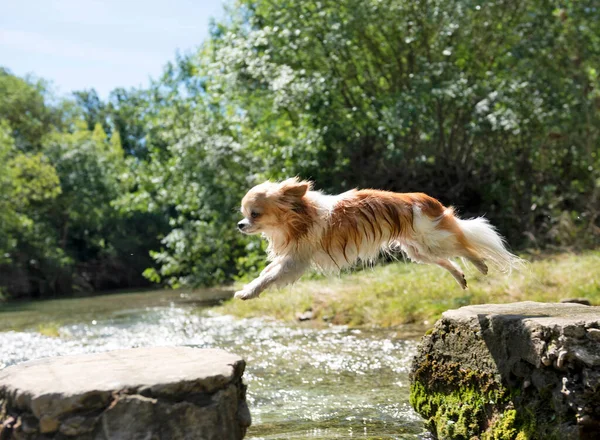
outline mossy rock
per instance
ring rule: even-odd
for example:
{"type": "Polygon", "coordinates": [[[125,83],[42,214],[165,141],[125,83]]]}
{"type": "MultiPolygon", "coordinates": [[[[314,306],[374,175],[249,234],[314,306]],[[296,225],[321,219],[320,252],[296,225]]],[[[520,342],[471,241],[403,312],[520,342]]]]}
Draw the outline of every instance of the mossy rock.
{"type": "Polygon", "coordinates": [[[600,439],[600,348],[596,338],[600,326],[600,308],[569,304],[528,303],[471,306],[444,313],[430,334],[424,336],[411,370],[411,404],[425,419],[428,428],[438,439],[523,440],[545,440],[600,439]]]}

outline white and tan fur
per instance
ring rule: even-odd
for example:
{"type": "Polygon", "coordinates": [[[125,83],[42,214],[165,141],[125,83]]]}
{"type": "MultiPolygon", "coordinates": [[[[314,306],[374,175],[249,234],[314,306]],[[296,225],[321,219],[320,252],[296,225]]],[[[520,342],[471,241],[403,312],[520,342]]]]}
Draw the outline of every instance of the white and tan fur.
{"type": "Polygon", "coordinates": [[[508,271],[522,261],[507,250],[502,238],[484,217],[464,221],[455,216],[452,208],[446,208],[437,200],[423,193],[397,193],[375,190],[353,190],[334,196],[312,190],[312,182],[292,178],[278,183],[266,182],[252,188],[243,198],[241,211],[245,218],[237,226],[245,234],[261,234],[269,241],[268,252],[270,263],[259,276],[234,295],[245,300],[255,298],[268,287],[285,285],[296,281],[311,265],[323,271],[338,270],[352,265],[359,261],[373,261],[383,252],[388,252],[399,247],[414,262],[437,264],[450,272],[464,290],[467,286],[463,272],[450,258],[461,257],[473,263],[480,272],[487,274],[487,261],[503,271],[508,271]]]}

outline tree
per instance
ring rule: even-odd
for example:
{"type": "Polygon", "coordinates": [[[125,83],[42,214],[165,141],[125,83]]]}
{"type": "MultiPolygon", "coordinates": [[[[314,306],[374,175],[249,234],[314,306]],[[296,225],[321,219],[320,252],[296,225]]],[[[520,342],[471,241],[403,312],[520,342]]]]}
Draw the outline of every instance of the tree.
{"type": "Polygon", "coordinates": [[[108,110],[106,104],[101,101],[94,89],[78,91],[73,93],[75,100],[76,107],[81,111],[83,119],[85,120],[88,130],[93,130],[96,125],[100,124],[103,130],[110,135],[111,131],[111,127],[109,123],[109,119],[108,110]]]}
{"type": "Polygon", "coordinates": [[[114,90],[105,104],[93,90],[77,92],[72,100],[52,100],[44,82],[14,77],[4,69],[0,73],[0,173],[0,250],[4,258],[0,273],[18,273],[28,281],[10,291],[41,294],[140,285],[142,270],[149,279],[173,286],[228,282],[260,269],[264,262],[260,240],[243,236],[235,231],[239,201],[248,187],[263,180],[299,175],[316,180],[317,188],[334,193],[358,186],[402,191],[425,191],[458,209],[463,216],[486,214],[514,246],[596,245],[600,231],[600,73],[600,9],[590,0],[555,5],[541,0],[496,0],[479,4],[461,0],[238,0],[223,23],[214,24],[210,38],[194,53],[178,55],[148,89],[114,90]],[[54,174],[60,181],[59,191],[53,181],[54,174]]]}
{"type": "Polygon", "coordinates": [[[43,137],[51,131],[56,120],[56,116],[51,109],[45,104],[44,97],[46,90],[46,84],[40,80],[24,79],[14,76],[4,68],[0,67],[0,120],[8,121],[11,131],[11,135],[14,139],[15,147],[21,151],[28,152],[39,151],[43,137]]]}

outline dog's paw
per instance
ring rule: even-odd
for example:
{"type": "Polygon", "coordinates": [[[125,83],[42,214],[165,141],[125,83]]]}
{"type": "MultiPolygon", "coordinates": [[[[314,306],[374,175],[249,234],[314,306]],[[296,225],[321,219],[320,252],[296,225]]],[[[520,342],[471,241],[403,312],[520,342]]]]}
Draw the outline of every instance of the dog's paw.
{"type": "Polygon", "coordinates": [[[235,291],[234,297],[238,299],[244,300],[248,300],[253,298],[258,297],[258,295],[251,291],[247,290],[241,290],[236,292],[235,291]]]}

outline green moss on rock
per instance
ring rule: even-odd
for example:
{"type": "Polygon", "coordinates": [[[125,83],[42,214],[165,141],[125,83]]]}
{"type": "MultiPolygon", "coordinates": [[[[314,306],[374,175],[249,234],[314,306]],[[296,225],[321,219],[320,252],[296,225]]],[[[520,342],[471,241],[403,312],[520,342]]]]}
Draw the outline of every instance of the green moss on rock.
{"type": "Polygon", "coordinates": [[[493,374],[463,368],[457,363],[441,363],[427,357],[412,374],[410,402],[414,409],[425,418],[427,427],[440,439],[470,440],[474,439],[489,440],[529,440],[531,431],[529,418],[518,414],[513,405],[513,395],[497,381],[493,374]]]}
{"type": "Polygon", "coordinates": [[[423,338],[411,370],[411,392],[410,401],[415,410],[425,418],[428,429],[439,439],[492,440],[587,440],[600,438],[600,427],[597,416],[600,412],[597,396],[597,381],[588,378],[598,378],[598,348],[588,334],[596,334],[587,330],[598,328],[598,310],[582,306],[530,303],[521,304],[472,306],[445,313],[443,318],[437,322],[432,332],[423,338]]]}
{"type": "Polygon", "coordinates": [[[525,432],[525,430],[519,429],[517,419],[517,411],[513,409],[505,411],[493,424],[488,431],[482,436],[482,440],[528,440],[529,438],[525,432]]]}
{"type": "Polygon", "coordinates": [[[511,400],[503,397],[498,398],[499,394],[495,392],[483,392],[479,389],[471,386],[465,386],[451,392],[432,392],[419,382],[414,382],[411,386],[410,402],[417,412],[425,418],[427,427],[432,432],[440,439],[470,440],[474,439],[489,440],[530,440],[531,423],[518,415],[517,411],[513,408],[511,400]],[[489,419],[495,420],[489,425],[489,419]]]}
{"type": "Polygon", "coordinates": [[[505,390],[499,387],[493,376],[485,373],[460,368],[457,363],[439,363],[427,357],[414,372],[411,387],[410,402],[417,412],[425,418],[429,429],[441,439],[470,439],[476,436],[485,429],[486,421],[490,419],[492,409],[492,405],[501,406],[505,405],[505,390]]]}

